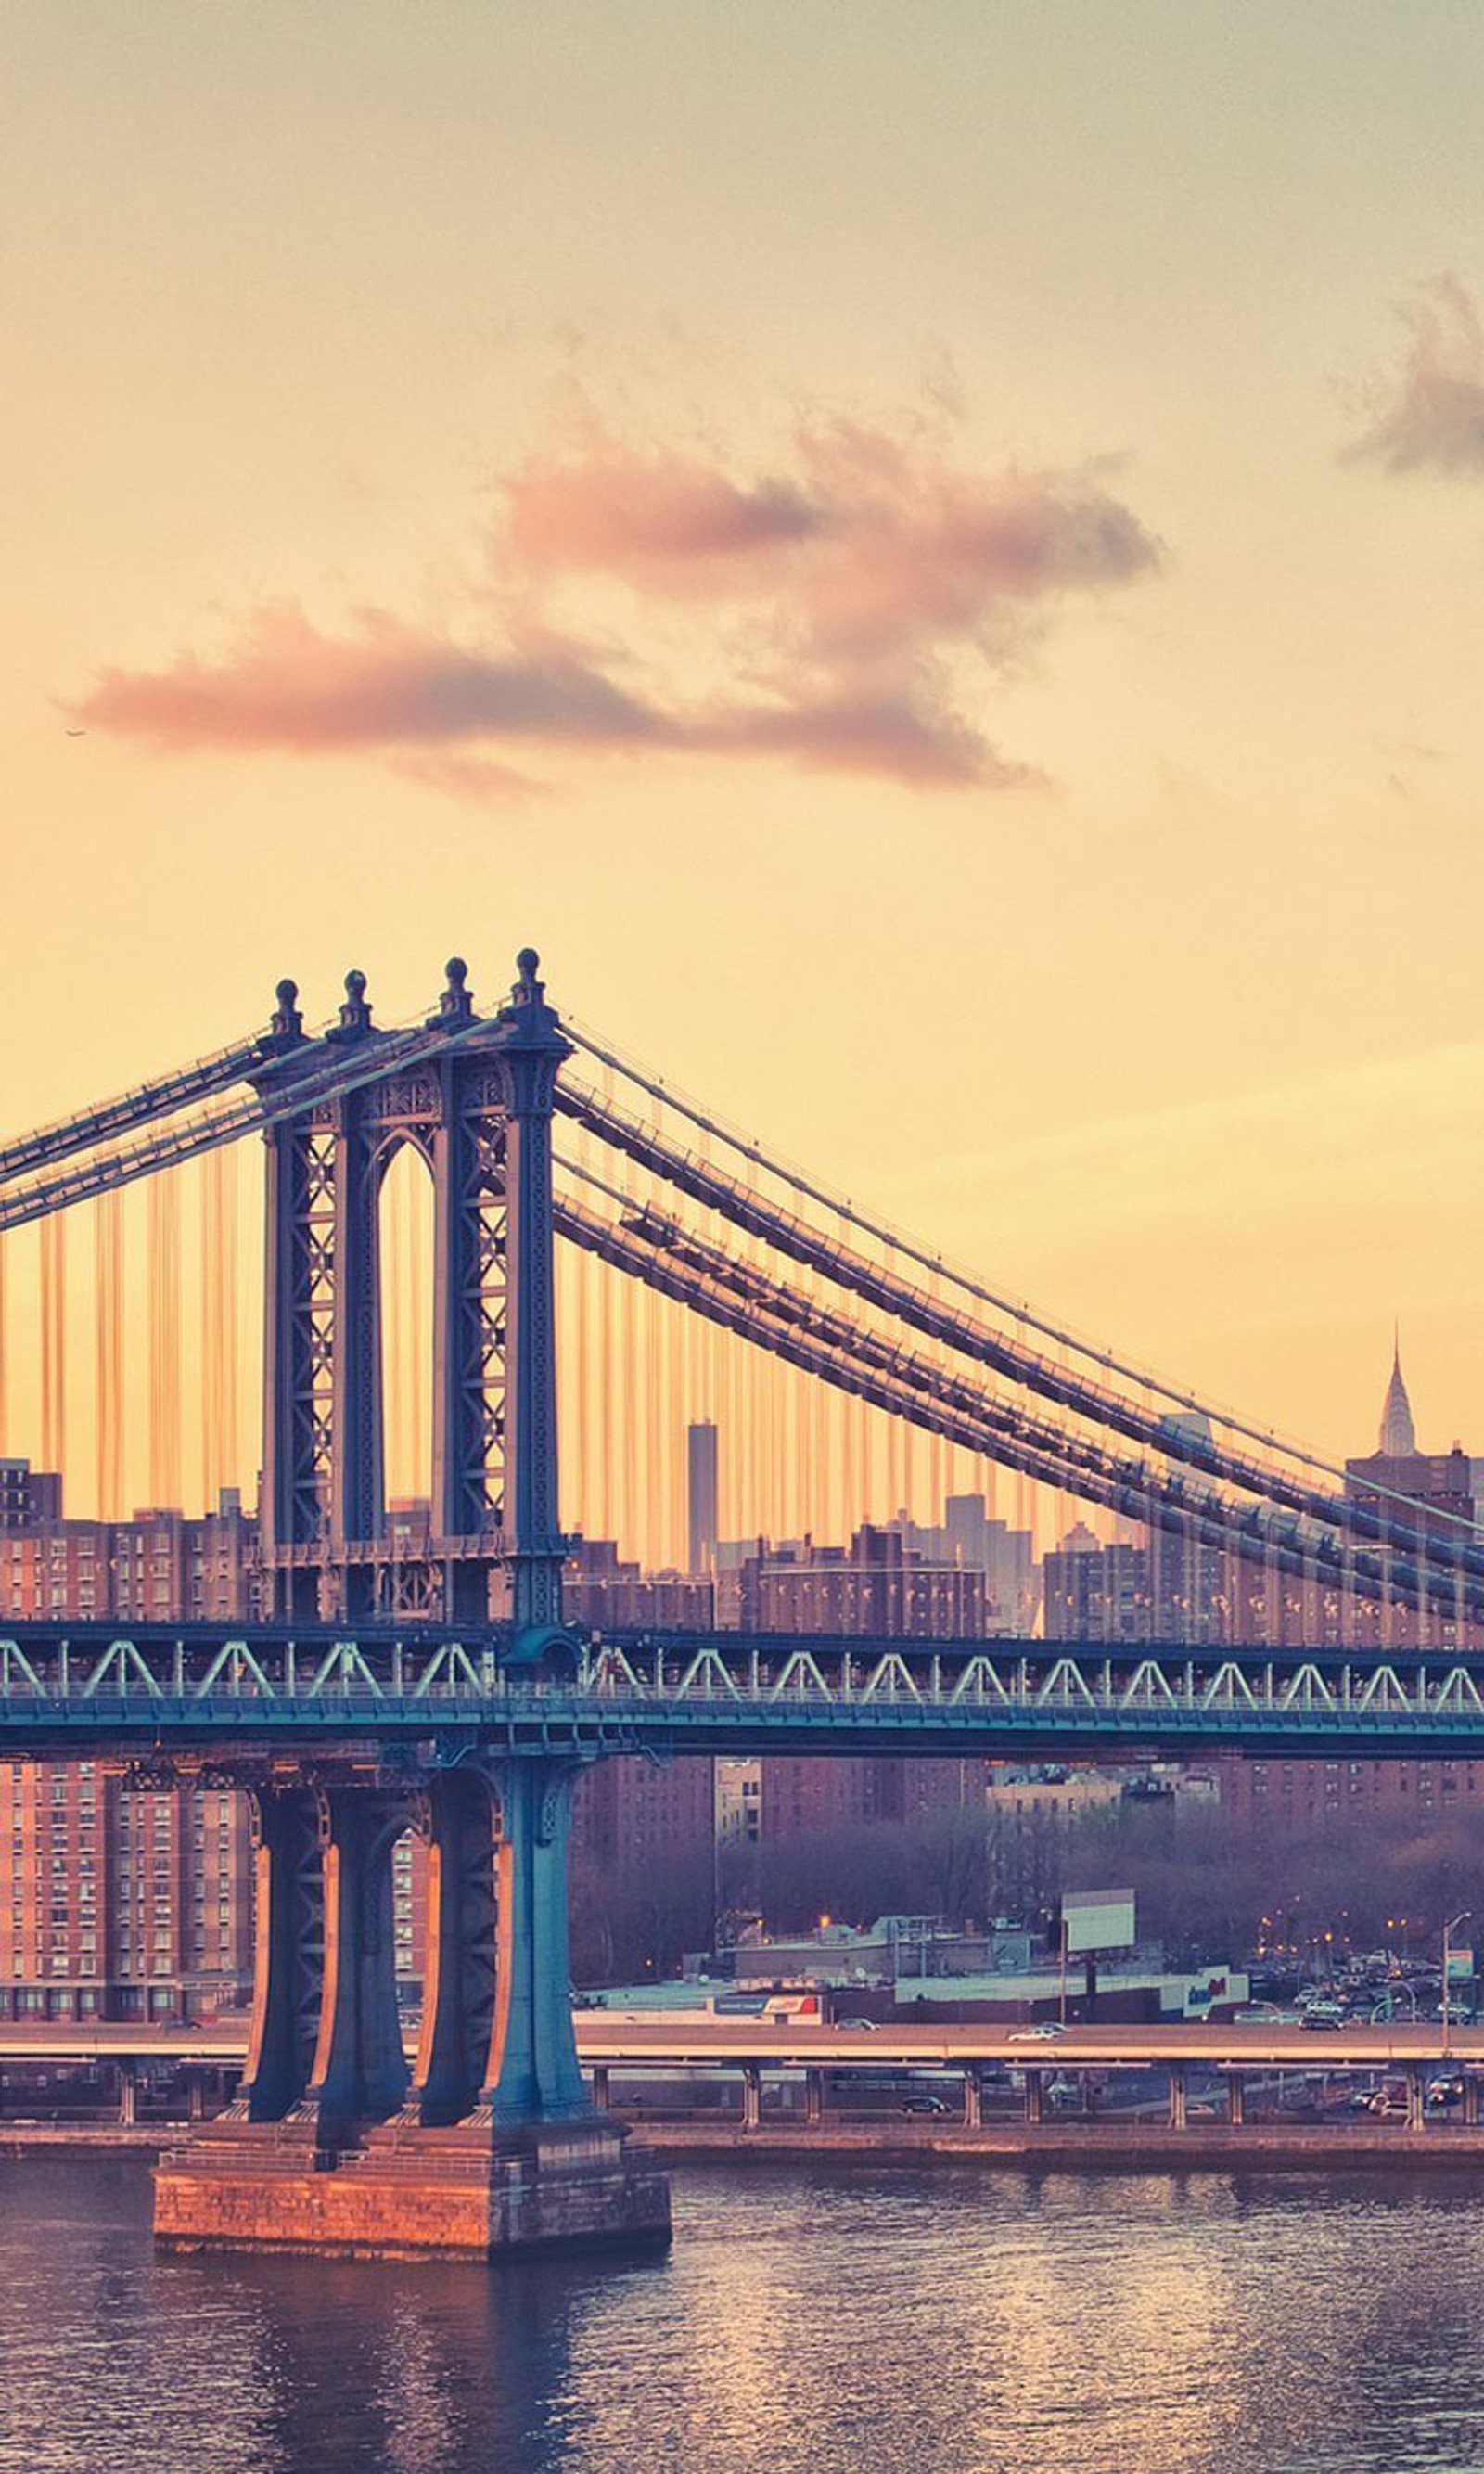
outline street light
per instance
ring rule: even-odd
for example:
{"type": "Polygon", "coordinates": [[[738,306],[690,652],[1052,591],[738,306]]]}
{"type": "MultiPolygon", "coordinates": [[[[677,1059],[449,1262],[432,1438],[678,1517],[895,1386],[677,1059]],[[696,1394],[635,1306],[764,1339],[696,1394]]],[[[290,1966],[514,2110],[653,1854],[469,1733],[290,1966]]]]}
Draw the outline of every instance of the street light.
{"type": "Polygon", "coordinates": [[[1444,1925],[1443,1934],[1442,2037],[1443,2058],[1448,2059],[1449,2050],[1450,2003],[1449,1954],[1451,1935],[1458,1927],[1472,1919],[1472,1911],[1463,1911],[1444,1925]]]}

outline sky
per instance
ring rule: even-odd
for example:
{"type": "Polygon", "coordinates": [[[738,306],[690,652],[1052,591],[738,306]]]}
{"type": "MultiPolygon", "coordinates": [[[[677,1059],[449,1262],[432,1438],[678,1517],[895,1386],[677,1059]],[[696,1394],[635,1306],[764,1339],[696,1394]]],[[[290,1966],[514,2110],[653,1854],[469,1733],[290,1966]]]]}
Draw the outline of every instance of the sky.
{"type": "Polygon", "coordinates": [[[491,1002],[536,944],[553,1001],[811,1171],[1101,1342],[1334,1454],[1372,1447],[1397,1319],[1423,1444],[1484,1446],[1480,655],[1484,566],[1484,212],[1477,171],[1484,15],[1462,0],[1123,0],[511,4],[12,2],[3,42],[0,651],[8,1128],[26,1128],[263,1023],[284,972],[322,1019],[357,965],[383,1020],[425,1007],[454,951],[491,1002]]]}

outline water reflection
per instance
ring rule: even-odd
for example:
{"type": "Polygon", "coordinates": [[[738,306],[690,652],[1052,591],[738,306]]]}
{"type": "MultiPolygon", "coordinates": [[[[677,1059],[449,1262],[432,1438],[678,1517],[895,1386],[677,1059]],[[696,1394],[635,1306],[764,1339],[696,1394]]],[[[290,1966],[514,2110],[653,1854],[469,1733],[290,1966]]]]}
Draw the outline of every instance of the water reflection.
{"type": "Polygon", "coordinates": [[[1439,2177],[1020,2177],[973,2170],[687,2172],[676,2182],[677,2246],[669,2261],[623,2268],[580,2260],[501,2268],[154,2256],[148,2235],[148,2181],[134,2165],[0,2163],[0,2464],[37,2474],[164,2474],[185,2462],[212,2474],[568,2474],[676,2465],[690,2474],[1103,2474],[1363,2473],[1484,2466],[1484,2180],[1451,2187],[1439,2177]]]}

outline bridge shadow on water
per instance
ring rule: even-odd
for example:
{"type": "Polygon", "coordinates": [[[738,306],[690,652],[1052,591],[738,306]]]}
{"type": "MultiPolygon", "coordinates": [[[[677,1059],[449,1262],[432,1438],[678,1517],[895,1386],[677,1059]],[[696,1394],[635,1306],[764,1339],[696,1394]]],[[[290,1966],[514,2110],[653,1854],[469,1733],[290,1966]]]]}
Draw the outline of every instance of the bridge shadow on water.
{"type": "Polygon", "coordinates": [[[569,2462],[562,2436],[574,2383],[573,2346],[592,2305],[612,2306],[615,2286],[666,2274],[665,2266],[574,2257],[521,2262],[389,2262],[258,2256],[198,2255],[158,2263],[156,2273],[166,2311],[236,2324],[249,2424],[218,2460],[194,2459],[243,2474],[313,2467],[321,2474],[469,2474],[492,2468],[510,2474],[569,2462]]]}
{"type": "Polygon", "coordinates": [[[130,2474],[527,2474],[571,2462],[563,2434],[578,2388],[573,2350],[595,2308],[605,2317],[634,2285],[666,2277],[666,2265],[572,2255],[506,2263],[434,2261],[417,2264],[251,2254],[157,2252],[150,2236],[149,2173],[137,2160],[32,2158],[0,2164],[0,2465],[26,2465],[33,2474],[87,2474],[125,2466],[130,2474]]]}

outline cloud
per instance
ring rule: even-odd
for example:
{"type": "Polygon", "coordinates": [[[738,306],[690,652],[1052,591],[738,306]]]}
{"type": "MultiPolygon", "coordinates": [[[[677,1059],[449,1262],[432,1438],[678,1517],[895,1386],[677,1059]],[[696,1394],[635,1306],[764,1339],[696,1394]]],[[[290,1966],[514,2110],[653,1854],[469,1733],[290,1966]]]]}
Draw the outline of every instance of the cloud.
{"type": "Polygon", "coordinates": [[[1044,778],[1033,768],[1006,761],[978,734],[952,715],[915,706],[910,696],[862,694],[785,707],[756,708],[715,718],[697,726],[696,742],[718,754],[790,755],[808,766],[886,776],[918,788],[977,784],[1001,788],[1040,783],[1044,778]]]}
{"type": "Polygon", "coordinates": [[[1425,471],[1453,474],[1484,474],[1484,327],[1471,294],[1457,278],[1448,274],[1421,289],[1416,300],[1398,310],[1411,339],[1370,427],[1347,451],[1350,457],[1377,460],[1393,474],[1425,471]]]}
{"type": "Polygon", "coordinates": [[[1094,466],[1063,473],[980,469],[962,456],[950,412],[889,427],[839,417],[798,419],[777,454],[748,471],[712,447],[620,439],[583,406],[562,441],[499,479],[499,515],[481,546],[493,589],[455,638],[380,609],[361,609],[337,627],[320,626],[292,599],[263,604],[213,657],[190,650],[160,670],[105,668],[72,712],[87,727],[142,740],[158,749],[374,753],[404,773],[455,794],[483,799],[540,787],[501,759],[669,751],[775,761],[929,788],[1010,788],[1041,781],[1035,766],[1003,756],[978,723],[974,670],[1003,679],[1026,663],[1068,599],[1140,581],[1159,567],[1159,546],[1094,466]]]}
{"type": "Polygon", "coordinates": [[[663,717],[572,654],[556,649],[528,658],[489,656],[415,631],[382,611],[361,612],[352,631],[338,637],[320,632],[297,604],[280,602],[258,609],[229,651],[214,663],[185,654],[169,670],[152,673],[107,669],[75,710],[86,725],[144,739],[164,749],[255,748],[312,753],[361,748],[408,748],[501,739],[607,748],[662,742],[669,733],[663,717]]]}
{"type": "Polygon", "coordinates": [[[1001,643],[1011,614],[1061,594],[1130,582],[1158,566],[1158,546],[1135,517],[1086,472],[1061,475],[1010,469],[986,477],[955,465],[940,439],[840,420],[800,424],[792,444],[799,476],[742,487],[694,456],[636,452],[599,428],[587,426],[575,450],[528,466],[505,484],[512,544],[528,569],[602,570],[643,593],[690,599],[772,598],[776,622],[819,661],[901,656],[955,641],[1001,643]]]}
{"type": "Polygon", "coordinates": [[[799,491],[781,481],[740,485],[697,457],[664,449],[641,452],[597,432],[581,454],[528,464],[502,485],[509,515],[509,543],[519,563],[532,570],[603,571],[621,574],[645,589],[662,592],[741,590],[743,577],[774,551],[807,536],[816,518],[799,491]]]}

